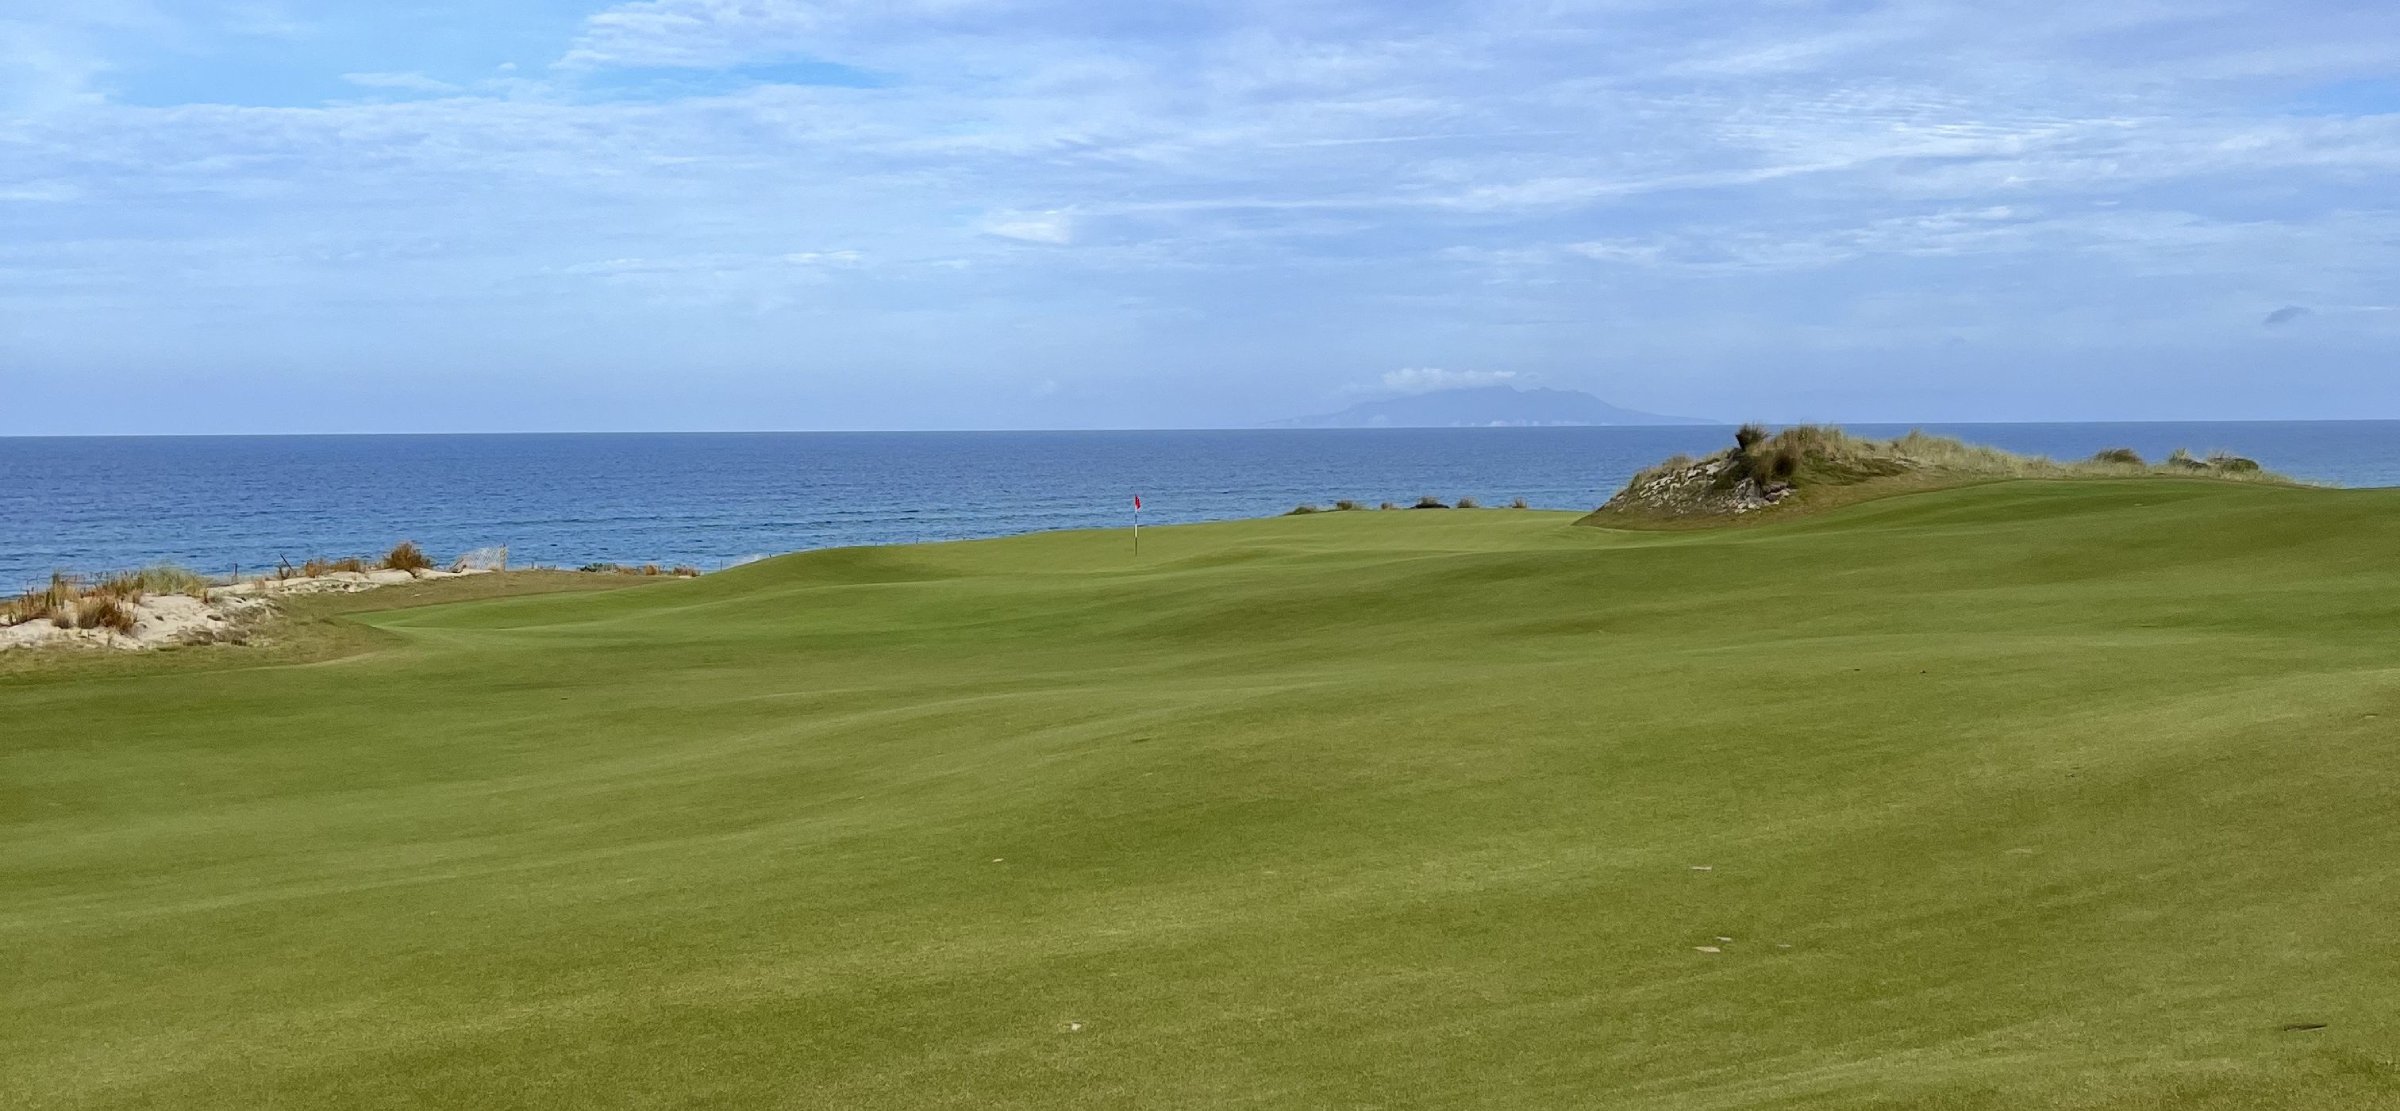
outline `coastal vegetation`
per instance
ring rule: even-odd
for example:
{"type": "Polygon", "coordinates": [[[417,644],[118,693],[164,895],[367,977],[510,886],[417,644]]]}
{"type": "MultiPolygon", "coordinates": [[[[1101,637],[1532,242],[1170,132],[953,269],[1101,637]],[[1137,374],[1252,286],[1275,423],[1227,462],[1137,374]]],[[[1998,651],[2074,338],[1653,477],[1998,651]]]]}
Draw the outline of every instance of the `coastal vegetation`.
{"type": "MultiPolygon", "coordinates": [[[[45,583],[0,599],[0,651],[22,656],[18,649],[118,648],[131,649],[174,648],[208,644],[248,645],[271,624],[278,624],[291,600],[321,593],[350,593],[465,576],[506,573],[507,548],[489,547],[465,551],[444,571],[416,543],[403,541],[375,563],[356,557],[311,557],[297,566],[284,559],[257,577],[214,580],[177,565],[163,564],[93,576],[54,571],[45,583]]],[[[582,570],[634,577],[697,578],[702,572],[691,564],[589,564],[582,570]]],[[[539,582],[544,574],[515,577],[511,582],[539,582]]],[[[556,574],[551,568],[533,568],[536,573],[556,574]]]]}
{"type": "Polygon", "coordinates": [[[1729,519],[1834,507],[1896,494],[2010,479],[2064,479],[2161,477],[2214,478],[2290,485],[2292,480],[2265,470],[2252,460],[2219,452],[2201,460],[2180,449],[2154,467],[2129,448],[2109,448],[2084,461],[2061,462],[1915,431],[1887,441],[1861,437],[1832,426],[1798,425],[1773,432],[1755,423],[1737,428],[1734,445],[1701,459],[1680,455],[1638,473],[1586,523],[1617,526],[1713,524],[1729,519]]]}
{"type": "MultiPolygon", "coordinates": [[[[1351,499],[1342,499],[1334,501],[1329,509],[1310,503],[1302,503],[1285,512],[1285,516],[1296,516],[1327,512],[1363,511],[1367,508],[1364,503],[1351,499]]],[[[1410,509],[1473,509],[1481,507],[1480,501],[1470,496],[1458,498],[1455,503],[1446,503],[1436,496],[1424,494],[1410,509]]],[[[1518,509],[1529,508],[1523,497],[1511,499],[1510,507],[1518,509]]],[[[1393,502],[1383,501],[1375,508],[1386,511],[1398,508],[1393,502]]]]}
{"type": "Polygon", "coordinates": [[[668,567],[654,562],[632,565],[609,562],[595,562],[582,565],[577,570],[584,573],[624,575],[628,576],[693,578],[702,574],[697,567],[685,563],[668,567]]]}
{"type": "Polygon", "coordinates": [[[91,579],[55,571],[44,585],[31,588],[0,602],[0,628],[46,620],[59,628],[101,629],[132,633],[136,620],[133,606],[151,595],[182,595],[206,602],[210,585],[202,576],[170,564],[157,564],[137,570],[110,574],[91,579]]]}
{"type": "Polygon", "coordinates": [[[433,561],[412,541],[404,540],[393,547],[383,558],[380,564],[383,569],[412,572],[429,569],[434,566],[433,561]]]}
{"type": "Polygon", "coordinates": [[[15,1107],[762,1106],[871,1108],[1384,1106],[2143,1108],[2367,1107],[2400,1105],[2393,922],[2399,922],[2400,670],[2400,494],[2139,474],[1956,484],[1717,531],[1578,528],[1568,513],[1342,513],[1146,530],[1138,562],[1123,530],[783,556],[671,586],[661,577],[511,571],[296,598],[278,647],[94,657],[1,680],[0,769],[0,916],[10,989],[0,995],[0,1105],[15,1107]]]}

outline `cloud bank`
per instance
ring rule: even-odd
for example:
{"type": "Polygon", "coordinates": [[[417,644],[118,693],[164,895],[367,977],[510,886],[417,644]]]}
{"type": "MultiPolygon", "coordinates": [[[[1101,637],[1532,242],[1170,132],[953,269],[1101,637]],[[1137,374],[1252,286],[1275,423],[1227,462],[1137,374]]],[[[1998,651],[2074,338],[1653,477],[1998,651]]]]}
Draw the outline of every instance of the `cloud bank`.
{"type": "Polygon", "coordinates": [[[440,1],[440,21],[385,9],[99,0],[0,16],[0,356],[13,392],[0,432],[265,431],[493,427],[900,427],[1238,424],[1318,408],[1395,367],[1493,367],[1649,410],[1888,420],[2400,415],[2400,388],[2385,372],[2400,314],[2332,307],[2388,305],[2400,254],[2400,95],[2400,8],[2319,1],[2287,5],[1828,3],[1066,3],[1059,0],[674,0],[486,6],[440,1]],[[114,411],[78,399],[162,392],[189,403],[114,411]],[[2317,307],[2305,327],[2260,325],[2273,305],[2317,307]]]}
{"type": "Polygon", "coordinates": [[[1447,370],[1436,368],[1408,368],[1385,373],[1380,380],[1383,390],[1407,394],[1415,394],[1451,389],[1525,384],[1523,376],[1513,371],[1471,370],[1447,370]]]}

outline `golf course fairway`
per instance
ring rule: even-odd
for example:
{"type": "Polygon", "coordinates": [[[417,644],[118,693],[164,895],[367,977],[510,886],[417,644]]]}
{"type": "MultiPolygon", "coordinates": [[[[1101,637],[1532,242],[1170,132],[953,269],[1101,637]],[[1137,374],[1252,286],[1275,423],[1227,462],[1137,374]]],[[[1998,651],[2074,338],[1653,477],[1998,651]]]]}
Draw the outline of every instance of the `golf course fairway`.
{"type": "Polygon", "coordinates": [[[360,613],[357,652],[287,662],[271,647],[189,649],[0,675],[0,1106],[16,1108],[2400,1107],[2400,492],[2134,479],[1995,483],[1883,499],[1786,521],[1682,532],[1615,531],[1536,511],[1346,512],[1145,531],[1139,563],[1116,532],[786,556],[689,581],[360,613]]]}

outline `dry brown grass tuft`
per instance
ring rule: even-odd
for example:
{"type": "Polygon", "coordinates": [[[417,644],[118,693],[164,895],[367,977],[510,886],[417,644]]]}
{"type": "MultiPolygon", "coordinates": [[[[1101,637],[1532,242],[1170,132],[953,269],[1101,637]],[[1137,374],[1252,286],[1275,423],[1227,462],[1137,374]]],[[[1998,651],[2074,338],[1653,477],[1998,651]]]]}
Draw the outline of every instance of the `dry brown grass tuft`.
{"type": "Polygon", "coordinates": [[[83,629],[106,629],[125,634],[132,634],[138,622],[130,602],[114,595],[92,594],[79,601],[75,608],[75,625],[83,629]]]}
{"type": "Polygon", "coordinates": [[[390,550],[383,559],[381,565],[384,569],[407,571],[425,570],[434,567],[433,561],[412,541],[402,541],[390,550]]]}
{"type": "Polygon", "coordinates": [[[72,627],[75,603],[84,595],[84,584],[76,576],[54,571],[47,585],[29,589],[0,605],[0,627],[26,623],[47,618],[62,627],[72,627]]]}

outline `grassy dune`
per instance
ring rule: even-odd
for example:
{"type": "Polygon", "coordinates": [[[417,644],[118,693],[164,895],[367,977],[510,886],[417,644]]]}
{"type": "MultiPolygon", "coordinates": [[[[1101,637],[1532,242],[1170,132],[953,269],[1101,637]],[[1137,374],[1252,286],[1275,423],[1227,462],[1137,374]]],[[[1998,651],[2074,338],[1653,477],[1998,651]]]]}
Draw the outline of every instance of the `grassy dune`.
{"type": "Polygon", "coordinates": [[[90,1107],[2374,1107],[2400,1102],[2400,494],[2158,479],[2078,479],[1914,493],[1740,531],[1624,533],[1533,512],[1343,513],[1148,531],[1137,568],[1121,535],[1086,533],[788,557],[688,582],[364,613],[359,654],[290,666],[143,660],[0,680],[0,1107],[90,1107]]]}

